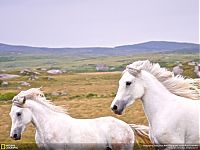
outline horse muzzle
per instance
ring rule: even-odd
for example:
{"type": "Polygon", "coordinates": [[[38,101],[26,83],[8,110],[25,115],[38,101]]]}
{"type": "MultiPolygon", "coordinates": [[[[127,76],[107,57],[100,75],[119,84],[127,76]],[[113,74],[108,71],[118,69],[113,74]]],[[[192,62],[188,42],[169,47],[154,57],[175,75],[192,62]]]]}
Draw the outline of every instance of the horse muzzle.
{"type": "Polygon", "coordinates": [[[18,128],[14,130],[13,131],[10,135],[10,137],[14,140],[20,140],[21,138],[21,134],[22,128],[18,128]]]}
{"type": "Polygon", "coordinates": [[[123,112],[126,105],[125,105],[124,101],[116,101],[114,105],[111,105],[111,108],[112,110],[115,114],[122,115],[123,112]]]}
{"type": "Polygon", "coordinates": [[[15,140],[20,140],[21,138],[21,134],[17,134],[15,133],[10,137],[15,140]]]}

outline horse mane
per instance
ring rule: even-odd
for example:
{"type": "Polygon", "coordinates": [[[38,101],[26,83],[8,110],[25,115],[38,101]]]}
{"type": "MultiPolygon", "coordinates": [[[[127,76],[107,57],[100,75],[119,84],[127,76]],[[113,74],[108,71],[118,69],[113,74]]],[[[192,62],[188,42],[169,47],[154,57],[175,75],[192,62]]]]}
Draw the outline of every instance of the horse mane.
{"type": "Polygon", "coordinates": [[[14,97],[16,102],[18,96],[19,97],[25,97],[26,100],[32,100],[52,110],[56,112],[63,113],[67,113],[67,112],[63,107],[54,105],[51,100],[47,100],[44,94],[41,90],[40,88],[33,88],[29,89],[25,91],[21,91],[18,95],[14,97]]]}
{"type": "Polygon", "coordinates": [[[188,98],[193,99],[199,99],[200,97],[200,90],[193,84],[195,84],[195,80],[190,78],[187,78],[187,79],[180,75],[175,76],[173,72],[169,71],[165,68],[159,67],[161,66],[157,63],[152,63],[148,60],[143,60],[145,61],[137,61],[127,66],[133,68],[133,69],[144,70],[150,73],[158,79],[170,92],[174,94],[179,96],[188,98]]]}

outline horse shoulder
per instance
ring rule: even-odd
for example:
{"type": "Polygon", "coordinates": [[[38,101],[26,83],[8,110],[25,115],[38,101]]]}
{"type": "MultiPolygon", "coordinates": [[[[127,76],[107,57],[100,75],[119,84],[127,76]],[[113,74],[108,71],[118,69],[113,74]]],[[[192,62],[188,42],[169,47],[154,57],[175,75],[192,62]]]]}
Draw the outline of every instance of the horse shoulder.
{"type": "Polygon", "coordinates": [[[184,142],[184,135],[185,125],[178,115],[177,117],[176,114],[180,115],[179,113],[175,113],[176,111],[174,106],[172,106],[172,110],[170,109],[167,110],[159,113],[155,119],[155,121],[154,119],[151,127],[150,125],[150,136],[154,143],[159,144],[165,144],[174,142],[175,143],[179,143],[184,142]]]}

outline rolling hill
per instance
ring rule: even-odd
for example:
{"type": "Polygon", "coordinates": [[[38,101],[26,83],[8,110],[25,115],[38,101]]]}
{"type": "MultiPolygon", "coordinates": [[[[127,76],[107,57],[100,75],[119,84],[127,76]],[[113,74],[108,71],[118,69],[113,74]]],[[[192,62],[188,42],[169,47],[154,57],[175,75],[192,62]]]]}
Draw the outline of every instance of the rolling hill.
{"type": "Polygon", "coordinates": [[[25,46],[17,45],[11,45],[0,43],[0,56],[12,54],[20,54],[18,53],[25,54],[48,54],[61,55],[78,56],[82,55],[93,56],[122,56],[141,53],[153,53],[157,52],[162,53],[176,52],[180,53],[184,52],[185,53],[198,53],[199,51],[199,44],[189,43],[172,42],[162,41],[149,41],[151,42],[139,43],[141,44],[125,45],[119,46],[111,48],[105,47],[94,47],[74,48],[58,48],[38,47],[25,46]]]}

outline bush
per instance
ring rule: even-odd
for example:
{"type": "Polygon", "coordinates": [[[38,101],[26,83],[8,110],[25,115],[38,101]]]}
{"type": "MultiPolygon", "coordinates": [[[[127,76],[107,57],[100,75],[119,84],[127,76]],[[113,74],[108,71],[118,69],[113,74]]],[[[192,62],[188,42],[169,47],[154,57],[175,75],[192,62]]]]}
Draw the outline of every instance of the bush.
{"type": "Polygon", "coordinates": [[[14,99],[12,98],[17,94],[15,93],[10,92],[2,94],[0,92],[0,101],[6,101],[14,99]]]}
{"type": "Polygon", "coordinates": [[[72,99],[81,98],[83,96],[79,95],[77,95],[69,97],[70,101],[72,99]]]}
{"type": "Polygon", "coordinates": [[[86,95],[86,98],[97,97],[97,94],[93,93],[90,93],[86,95]]]}

